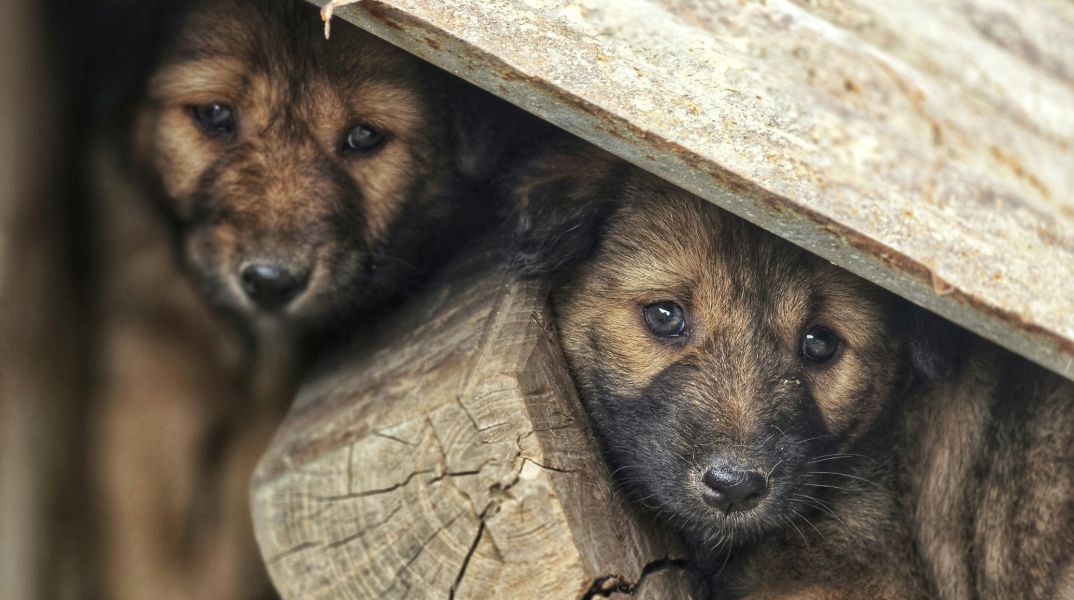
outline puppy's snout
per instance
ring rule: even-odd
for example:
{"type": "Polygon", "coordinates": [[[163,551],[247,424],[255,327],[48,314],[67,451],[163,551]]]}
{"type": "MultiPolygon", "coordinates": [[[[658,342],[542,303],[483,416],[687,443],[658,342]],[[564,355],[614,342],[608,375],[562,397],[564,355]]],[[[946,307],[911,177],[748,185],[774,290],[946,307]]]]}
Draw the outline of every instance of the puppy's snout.
{"type": "Polygon", "coordinates": [[[768,489],[766,478],[763,474],[757,471],[737,470],[727,466],[713,466],[703,473],[701,479],[701,492],[704,500],[711,506],[728,514],[732,512],[745,511],[757,506],[767,493],[768,489]]]}
{"type": "Polygon", "coordinates": [[[251,263],[242,268],[240,275],[242,287],[247,296],[262,310],[277,310],[287,305],[306,288],[308,281],[308,272],[295,270],[271,263],[251,263]]]}

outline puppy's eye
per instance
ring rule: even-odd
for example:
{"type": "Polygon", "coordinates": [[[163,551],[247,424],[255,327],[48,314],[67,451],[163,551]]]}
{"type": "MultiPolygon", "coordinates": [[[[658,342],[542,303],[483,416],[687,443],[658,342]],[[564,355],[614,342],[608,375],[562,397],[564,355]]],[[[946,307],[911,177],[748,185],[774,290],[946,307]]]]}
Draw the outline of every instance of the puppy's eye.
{"type": "Polygon", "coordinates": [[[801,341],[801,352],[802,356],[814,362],[823,363],[831,360],[838,350],[840,345],[840,340],[832,330],[819,326],[814,326],[806,331],[801,341]]]}
{"type": "Polygon", "coordinates": [[[673,301],[665,300],[646,305],[643,310],[644,320],[652,333],[659,337],[668,337],[675,338],[684,334],[686,327],[686,320],[683,308],[673,301]]]}
{"type": "Polygon", "coordinates": [[[359,125],[349,132],[343,142],[342,151],[343,155],[364,153],[368,153],[380,147],[385,142],[385,136],[380,132],[366,125],[359,125]]]}
{"type": "Polygon", "coordinates": [[[195,121],[204,133],[212,137],[221,137],[233,135],[236,129],[236,123],[234,111],[229,105],[221,103],[211,103],[209,104],[192,106],[190,110],[195,121]]]}

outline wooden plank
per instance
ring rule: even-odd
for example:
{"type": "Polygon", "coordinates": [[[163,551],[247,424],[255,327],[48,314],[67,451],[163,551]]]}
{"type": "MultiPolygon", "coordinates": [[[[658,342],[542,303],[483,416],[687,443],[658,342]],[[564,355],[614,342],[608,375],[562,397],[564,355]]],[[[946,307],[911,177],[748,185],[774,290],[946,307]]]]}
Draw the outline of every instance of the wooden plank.
{"type": "Polygon", "coordinates": [[[375,344],[366,340],[360,349],[306,386],[259,466],[253,481],[254,521],[259,544],[277,588],[287,598],[416,598],[420,597],[575,598],[626,591],[643,598],[683,598],[689,593],[675,542],[649,526],[613,491],[554,337],[539,284],[517,282],[484,259],[455,270],[391,324],[375,344]]]}
{"type": "Polygon", "coordinates": [[[66,244],[60,237],[63,203],[58,185],[63,138],[58,131],[58,110],[47,62],[44,9],[39,3],[4,2],[0,27],[0,50],[5,64],[0,69],[0,173],[0,591],[2,598],[13,600],[74,597],[69,591],[80,584],[75,572],[79,531],[62,531],[75,520],[62,499],[80,482],[76,476],[81,458],[74,443],[80,420],[75,351],[76,328],[70,288],[63,279],[66,244]]]}
{"type": "Polygon", "coordinates": [[[972,0],[962,3],[804,0],[442,0],[367,0],[338,10],[338,15],[812,251],[1070,378],[1074,373],[1074,84],[1074,5],[1054,0],[972,0]]]}

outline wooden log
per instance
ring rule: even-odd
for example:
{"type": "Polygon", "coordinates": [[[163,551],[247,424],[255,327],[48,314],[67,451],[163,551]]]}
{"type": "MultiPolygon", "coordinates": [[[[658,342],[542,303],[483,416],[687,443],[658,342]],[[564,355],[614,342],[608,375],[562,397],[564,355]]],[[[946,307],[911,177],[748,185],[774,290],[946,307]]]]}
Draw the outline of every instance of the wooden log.
{"type": "Polygon", "coordinates": [[[613,489],[560,352],[539,283],[515,281],[488,256],[455,269],[386,329],[369,351],[358,350],[305,386],[252,480],[255,530],[275,585],[285,598],[406,598],[431,597],[488,598],[688,597],[688,583],[677,541],[635,513],[613,489]]]}

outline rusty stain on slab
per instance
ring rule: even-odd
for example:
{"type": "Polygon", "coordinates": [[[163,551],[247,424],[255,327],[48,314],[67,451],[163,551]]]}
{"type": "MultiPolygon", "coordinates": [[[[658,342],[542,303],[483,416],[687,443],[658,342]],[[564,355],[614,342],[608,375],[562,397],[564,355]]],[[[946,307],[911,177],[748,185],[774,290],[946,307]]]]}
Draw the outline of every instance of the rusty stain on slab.
{"type": "Polygon", "coordinates": [[[1038,0],[969,0],[959,3],[808,0],[367,0],[338,10],[337,15],[731,211],[1066,376],[1074,379],[1074,35],[1074,5],[1038,0]]]}

